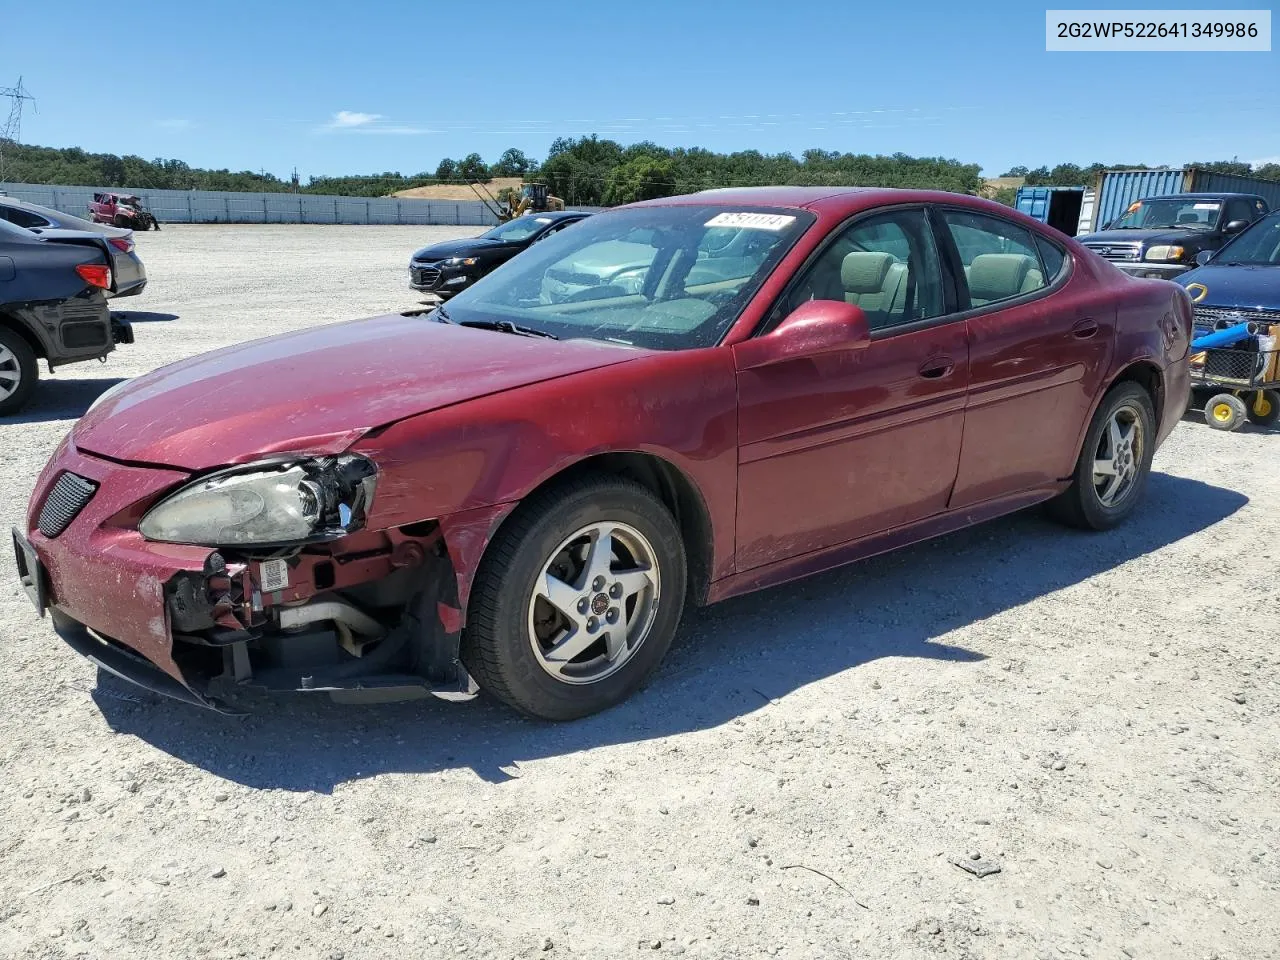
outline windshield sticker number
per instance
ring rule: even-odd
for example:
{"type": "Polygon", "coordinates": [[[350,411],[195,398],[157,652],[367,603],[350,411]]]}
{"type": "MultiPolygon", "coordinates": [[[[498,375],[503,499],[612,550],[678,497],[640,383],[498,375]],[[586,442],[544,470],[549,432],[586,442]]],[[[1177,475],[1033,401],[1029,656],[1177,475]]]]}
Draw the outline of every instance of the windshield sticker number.
{"type": "Polygon", "coordinates": [[[1218,210],[1220,205],[1216,203],[1195,203],[1192,209],[1199,210],[1218,210]]]}
{"type": "Polygon", "coordinates": [[[781,231],[794,222],[796,217],[787,215],[739,212],[733,213],[728,212],[718,214],[703,225],[708,228],[717,227],[755,229],[774,231],[781,231]]]}

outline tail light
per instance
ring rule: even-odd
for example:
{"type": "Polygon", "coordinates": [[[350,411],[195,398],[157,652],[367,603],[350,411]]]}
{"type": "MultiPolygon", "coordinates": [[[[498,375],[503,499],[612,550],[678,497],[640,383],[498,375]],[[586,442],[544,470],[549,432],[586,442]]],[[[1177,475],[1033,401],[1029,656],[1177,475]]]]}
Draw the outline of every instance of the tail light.
{"type": "Polygon", "coordinates": [[[74,269],[84,281],[92,286],[107,289],[111,287],[111,272],[110,267],[104,264],[80,264],[74,269]]]}
{"type": "Polygon", "coordinates": [[[108,239],[108,243],[116,249],[124,253],[132,253],[135,248],[134,240],[130,237],[113,237],[108,239]]]}

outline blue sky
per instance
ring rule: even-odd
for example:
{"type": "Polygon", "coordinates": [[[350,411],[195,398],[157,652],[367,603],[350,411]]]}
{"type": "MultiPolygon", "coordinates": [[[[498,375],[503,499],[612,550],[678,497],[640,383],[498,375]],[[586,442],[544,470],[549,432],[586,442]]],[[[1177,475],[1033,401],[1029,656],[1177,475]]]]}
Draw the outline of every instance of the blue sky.
{"type": "Polygon", "coordinates": [[[0,87],[22,76],[39,103],[23,117],[23,142],[182,159],[193,165],[312,175],[433,170],[439,158],[477,151],[490,162],[511,145],[541,159],[554,136],[596,133],[622,141],[798,153],[809,147],[853,152],[939,155],[980,163],[989,177],[1015,164],[1130,162],[1178,164],[1199,159],[1280,160],[1280,53],[1047,53],[1044,49],[1044,6],[1017,1],[911,3],[650,0],[640,3],[524,3],[334,2],[140,2],[114,7],[68,0],[53,4],[0,0],[0,87]]]}

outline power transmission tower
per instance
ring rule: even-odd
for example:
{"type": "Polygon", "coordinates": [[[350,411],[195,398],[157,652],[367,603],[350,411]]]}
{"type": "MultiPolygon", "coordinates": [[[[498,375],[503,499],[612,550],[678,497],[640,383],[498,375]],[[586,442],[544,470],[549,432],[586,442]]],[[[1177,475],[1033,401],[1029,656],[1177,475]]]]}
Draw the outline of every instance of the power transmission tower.
{"type": "Polygon", "coordinates": [[[0,88],[0,98],[9,98],[10,104],[7,119],[0,128],[0,182],[5,182],[5,144],[16,145],[20,140],[22,114],[27,101],[31,101],[34,107],[35,99],[24,87],[22,77],[19,77],[17,85],[10,88],[0,88]]]}

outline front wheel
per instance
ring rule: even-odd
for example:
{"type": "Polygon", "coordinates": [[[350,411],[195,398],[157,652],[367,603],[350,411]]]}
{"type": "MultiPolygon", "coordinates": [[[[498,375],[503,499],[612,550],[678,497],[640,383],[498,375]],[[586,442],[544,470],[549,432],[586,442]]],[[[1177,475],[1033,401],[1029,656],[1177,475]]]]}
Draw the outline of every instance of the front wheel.
{"type": "Polygon", "coordinates": [[[590,715],[617,704],[639,688],[661,661],[671,643],[683,609],[686,586],[686,557],[678,526],[662,502],[650,490],[630,480],[601,476],[576,481],[527,500],[499,531],[478,571],[462,645],[463,663],[484,690],[526,714],[549,720],[568,720],[590,715]]]}
{"type": "Polygon", "coordinates": [[[1123,382],[1108,391],[1093,418],[1074,471],[1071,486],[1049,503],[1051,513],[1064,523],[1084,529],[1103,530],[1116,526],[1129,516],[1140,501],[1150,470],[1156,439],[1154,410],[1149,394],[1137,383],[1123,382]]]}

